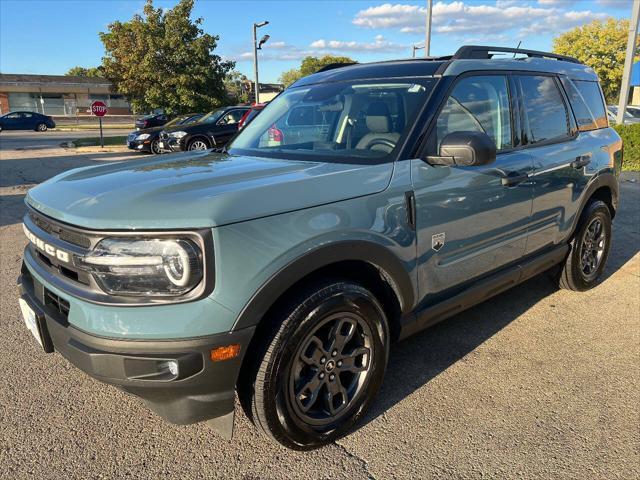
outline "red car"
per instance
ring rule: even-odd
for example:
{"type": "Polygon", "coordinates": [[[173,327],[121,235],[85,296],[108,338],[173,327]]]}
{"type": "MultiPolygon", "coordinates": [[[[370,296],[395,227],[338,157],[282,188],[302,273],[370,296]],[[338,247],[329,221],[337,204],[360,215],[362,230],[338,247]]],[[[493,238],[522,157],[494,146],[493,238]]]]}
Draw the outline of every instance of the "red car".
{"type": "Polygon", "coordinates": [[[245,126],[250,123],[267,104],[269,102],[264,102],[266,103],[253,104],[250,109],[243,115],[238,124],[238,130],[241,130],[245,126]]]}

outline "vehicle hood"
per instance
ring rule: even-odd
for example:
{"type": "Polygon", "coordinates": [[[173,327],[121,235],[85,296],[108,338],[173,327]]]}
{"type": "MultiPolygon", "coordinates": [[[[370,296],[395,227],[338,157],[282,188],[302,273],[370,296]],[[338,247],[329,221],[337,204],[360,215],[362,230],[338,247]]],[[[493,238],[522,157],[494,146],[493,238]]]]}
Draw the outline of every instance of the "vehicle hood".
{"type": "Polygon", "coordinates": [[[43,213],[70,224],[91,229],[127,229],[204,228],[218,226],[339,201],[375,193],[384,190],[389,184],[393,167],[392,163],[372,165],[284,160],[206,152],[189,152],[158,159],[121,162],[72,170],[59,175],[30,190],[26,202],[43,213]]]}

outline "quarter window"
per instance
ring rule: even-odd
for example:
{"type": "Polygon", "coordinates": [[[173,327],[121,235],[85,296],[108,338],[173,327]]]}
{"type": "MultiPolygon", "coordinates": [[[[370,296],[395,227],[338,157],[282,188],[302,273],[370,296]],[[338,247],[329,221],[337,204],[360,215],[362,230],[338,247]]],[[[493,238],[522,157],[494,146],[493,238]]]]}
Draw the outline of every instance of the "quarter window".
{"type": "Polygon", "coordinates": [[[602,94],[599,86],[597,82],[587,81],[573,81],[573,83],[576,87],[585,103],[591,112],[595,121],[597,128],[603,128],[607,127],[606,111],[605,108],[602,94]]]}
{"type": "Polygon", "coordinates": [[[536,143],[568,136],[569,132],[568,116],[564,101],[554,77],[548,76],[520,76],[525,114],[529,132],[529,143],[536,143]]]}
{"type": "Polygon", "coordinates": [[[497,150],[509,148],[513,146],[512,140],[508,89],[506,77],[501,75],[471,76],[458,81],[437,119],[436,134],[436,152],[442,140],[446,135],[454,132],[465,131],[483,132],[495,141],[497,150]]]}

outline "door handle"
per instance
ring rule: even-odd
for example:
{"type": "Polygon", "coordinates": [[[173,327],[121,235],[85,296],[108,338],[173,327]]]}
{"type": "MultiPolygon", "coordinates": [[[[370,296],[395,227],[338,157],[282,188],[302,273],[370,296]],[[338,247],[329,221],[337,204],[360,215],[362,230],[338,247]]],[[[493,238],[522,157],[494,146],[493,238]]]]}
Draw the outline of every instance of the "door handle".
{"type": "Polygon", "coordinates": [[[579,169],[586,166],[591,162],[592,155],[593,154],[589,153],[576,157],[576,158],[572,163],[571,161],[571,166],[574,168],[579,169]]]}
{"type": "Polygon", "coordinates": [[[510,172],[501,178],[501,182],[503,186],[514,186],[526,180],[530,177],[527,173],[523,174],[518,174],[518,172],[510,172]]]}

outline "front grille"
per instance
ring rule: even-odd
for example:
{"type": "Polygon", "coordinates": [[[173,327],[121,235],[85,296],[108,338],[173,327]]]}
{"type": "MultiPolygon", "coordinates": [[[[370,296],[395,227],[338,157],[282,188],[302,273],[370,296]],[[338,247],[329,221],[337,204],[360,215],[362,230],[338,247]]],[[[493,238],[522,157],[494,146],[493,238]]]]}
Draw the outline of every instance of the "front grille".
{"type": "Polygon", "coordinates": [[[54,309],[59,313],[67,320],[69,314],[70,306],[69,302],[44,287],[44,304],[54,309]]]}
{"type": "Polygon", "coordinates": [[[127,138],[128,142],[130,142],[134,141],[137,136],[137,134],[135,133],[130,133],[127,138]]]}
{"type": "Polygon", "coordinates": [[[63,226],[53,222],[40,214],[30,210],[29,215],[30,219],[40,228],[51,235],[55,236],[68,243],[85,248],[90,248],[91,242],[88,237],[63,226]]]}

